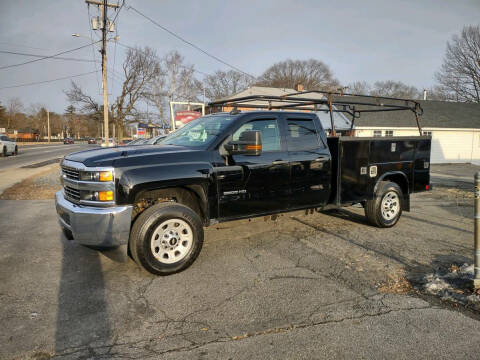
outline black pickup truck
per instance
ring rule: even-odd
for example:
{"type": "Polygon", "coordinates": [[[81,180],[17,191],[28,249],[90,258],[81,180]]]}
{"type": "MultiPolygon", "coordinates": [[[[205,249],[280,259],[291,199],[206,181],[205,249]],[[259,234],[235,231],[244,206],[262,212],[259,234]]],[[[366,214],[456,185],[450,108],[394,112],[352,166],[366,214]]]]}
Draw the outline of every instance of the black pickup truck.
{"type": "MultiPolygon", "coordinates": [[[[377,227],[390,227],[396,224],[403,211],[409,211],[411,193],[429,190],[430,138],[421,136],[413,137],[360,138],[351,136],[336,136],[333,124],[328,137],[315,112],[302,111],[238,111],[234,107],[233,111],[211,114],[193,121],[165,138],[157,145],[131,146],[83,151],[67,155],[61,164],[63,189],[56,194],[56,206],[60,223],[67,237],[93,247],[110,247],[127,244],[130,255],[137,263],[151,273],[162,275],[172,274],[190,266],[199,254],[203,243],[203,227],[219,222],[266,215],[302,209],[315,209],[319,210],[362,203],[369,222],[377,227]]],[[[330,113],[341,111],[344,104],[336,100],[334,109],[329,97],[330,113]]],[[[345,106],[346,112],[358,117],[360,104],[355,100],[355,109],[345,106]]],[[[417,105],[404,105],[410,110],[418,111],[417,105]]],[[[363,108],[371,110],[375,103],[368,102],[363,108]]]]}

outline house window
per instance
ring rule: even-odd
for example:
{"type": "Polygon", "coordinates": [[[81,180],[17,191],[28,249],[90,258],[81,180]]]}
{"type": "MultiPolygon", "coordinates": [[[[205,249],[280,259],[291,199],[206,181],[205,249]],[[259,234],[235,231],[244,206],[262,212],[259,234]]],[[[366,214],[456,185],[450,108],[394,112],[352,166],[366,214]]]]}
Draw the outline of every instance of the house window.
{"type": "Polygon", "coordinates": [[[385,132],[385,136],[388,137],[393,137],[394,133],[393,130],[386,130],[385,132]]]}
{"type": "Polygon", "coordinates": [[[382,135],[382,131],[380,130],[374,130],[373,135],[375,137],[381,137],[382,135]]]}
{"type": "Polygon", "coordinates": [[[423,131],[422,134],[423,132],[423,136],[433,137],[432,136],[432,132],[430,131],[423,131]]]}

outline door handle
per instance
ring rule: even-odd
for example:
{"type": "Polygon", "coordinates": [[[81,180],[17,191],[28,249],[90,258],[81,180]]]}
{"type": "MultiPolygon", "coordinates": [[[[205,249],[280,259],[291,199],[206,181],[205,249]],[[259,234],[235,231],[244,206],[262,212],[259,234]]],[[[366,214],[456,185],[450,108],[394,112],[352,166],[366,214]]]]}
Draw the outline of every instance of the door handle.
{"type": "Polygon", "coordinates": [[[276,160],[272,162],[272,165],[280,165],[287,164],[287,161],[281,160],[276,160]]]}
{"type": "Polygon", "coordinates": [[[329,158],[326,156],[320,156],[313,160],[315,162],[323,162],[328,160],[329,158]]]}

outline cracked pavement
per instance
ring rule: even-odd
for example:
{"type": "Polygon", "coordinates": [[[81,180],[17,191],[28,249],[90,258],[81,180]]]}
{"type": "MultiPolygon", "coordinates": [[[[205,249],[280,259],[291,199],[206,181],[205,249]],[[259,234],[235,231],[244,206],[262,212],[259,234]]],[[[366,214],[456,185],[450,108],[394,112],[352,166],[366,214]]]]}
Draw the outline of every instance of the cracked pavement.
{"type": "Polygon", "coordinates": [[[404,276],[412,282],[438,266],[453,263],[471,262],[473,251],[472,200],[438,187],[433,192],[413,195],[411,212],[405,213],[397,226],[391,229],[378,229],[365,224],[362,209],[353,207],[336,212],[307,215],[303,212],[284,214],[274,221],[261,218],[218,224],[207,229],[204,247],[197,261],[185,272],[166,277],[156,277],[141,270],[125,255],[125,248],[100,252],[66,240],[58,228],[53,201],[0,201],[0,324],[0,358],[69,359],[149,359],[218,358],[231,359],[394,358],[477,358],[480,351],[480,317],[478,313],[412,290],[401,293],[380,290],[380,285],[397,276],[404,276]]]}

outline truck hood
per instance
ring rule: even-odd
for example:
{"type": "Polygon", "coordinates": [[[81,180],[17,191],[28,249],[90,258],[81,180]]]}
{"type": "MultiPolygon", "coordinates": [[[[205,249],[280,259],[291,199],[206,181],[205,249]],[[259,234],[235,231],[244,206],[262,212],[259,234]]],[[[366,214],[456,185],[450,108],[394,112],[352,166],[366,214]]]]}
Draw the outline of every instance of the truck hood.
{"type": "Polygon", "coordinates": [[[67,160],[84,163],[83,164],[88,167],[101,166],[111,166],[115,167],[115,162],[137,156],[151,156],[162,155],[175,154],[202,151],[186,147],[169,145],[141,145],[139,146],[125,146],[109,148],[102,148],[82,151],[69,154],[64,158],[67,160]]]}

